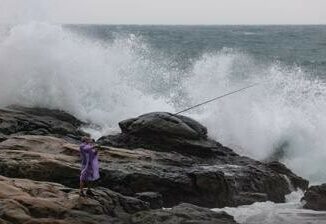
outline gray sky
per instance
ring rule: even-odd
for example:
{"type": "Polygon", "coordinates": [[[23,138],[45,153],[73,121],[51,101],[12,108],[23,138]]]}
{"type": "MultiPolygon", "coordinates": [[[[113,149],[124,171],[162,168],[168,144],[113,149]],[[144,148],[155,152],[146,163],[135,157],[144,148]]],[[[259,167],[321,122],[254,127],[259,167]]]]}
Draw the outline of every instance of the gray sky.
{"type": "Polygon", "coordinates": [[[114,24],[326,24],[326,0],[0,0],[0,21],[4,22],[23,21],[30,19],[39,20],[45,20],[56,23],[91,23],[114,24]]]}

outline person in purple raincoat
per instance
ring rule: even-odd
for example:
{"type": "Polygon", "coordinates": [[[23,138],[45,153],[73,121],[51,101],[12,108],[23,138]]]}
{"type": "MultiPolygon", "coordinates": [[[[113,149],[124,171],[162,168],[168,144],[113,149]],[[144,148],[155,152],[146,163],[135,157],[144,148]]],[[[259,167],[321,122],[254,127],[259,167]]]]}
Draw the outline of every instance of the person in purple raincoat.
{"type": "Polygon", "coordinates": [[[88,189],[87,188],[86,194],[90,196],[94,196],[93,192],[91,191],[91,187],[92,183],[98,179],[99,179],[100,175],[99,174],[99,167],[98,154],[96,148],[96,147],[92,141],[89,137],[83,137],[82,139],[82,143],[80,146],[81,163],[80,184],[80,196],[85,196],[85,195],[83,190],[86,185],[88,189]]]}

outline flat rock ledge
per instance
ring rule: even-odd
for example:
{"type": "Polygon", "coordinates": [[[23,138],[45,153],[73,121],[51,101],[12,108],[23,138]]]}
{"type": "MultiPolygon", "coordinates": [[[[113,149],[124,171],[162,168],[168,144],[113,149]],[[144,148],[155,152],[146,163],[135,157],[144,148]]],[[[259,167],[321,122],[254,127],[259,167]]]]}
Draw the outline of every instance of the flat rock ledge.
{"type": "Polygon", "coordinates": [[[159,209],[150,211],[148,203],[135,198],[124,196],[120,194],[104,188],[96,188],[94,191],[95,196],[91,198],[85,198],[79,197],[77,189],[69,188],[57,183],[32,181],[25,179],[6,178],[0,175],[0,223],[5,224],[103,224],[111,223],[118,224],[143,224],[164,223],[168,224],[181,223],[209,223],[234,224],[236,223],[232,217],[223,212],[219,213],[203,208],[188,204],[182,204],[167,210],[159,209]]]}

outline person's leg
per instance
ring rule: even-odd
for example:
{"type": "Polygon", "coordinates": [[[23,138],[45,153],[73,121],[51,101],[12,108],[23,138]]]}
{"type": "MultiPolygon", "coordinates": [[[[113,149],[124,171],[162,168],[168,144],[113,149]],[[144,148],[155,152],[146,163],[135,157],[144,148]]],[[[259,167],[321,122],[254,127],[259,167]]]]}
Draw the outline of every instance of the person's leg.
{"type": "Polygon", "coordinates": [[[91,181],[88,182],[88,187],[86,193],[88,196],[94,196],[93,191],[92,193],[91,189],[93,186],[93,182],[91,181]]]}
{"type": "Polygon", "coordinates": [[[85,184],[81,179],[80,182],[80,196],[85,196],[84,193],[83,189],[85,184]]]}

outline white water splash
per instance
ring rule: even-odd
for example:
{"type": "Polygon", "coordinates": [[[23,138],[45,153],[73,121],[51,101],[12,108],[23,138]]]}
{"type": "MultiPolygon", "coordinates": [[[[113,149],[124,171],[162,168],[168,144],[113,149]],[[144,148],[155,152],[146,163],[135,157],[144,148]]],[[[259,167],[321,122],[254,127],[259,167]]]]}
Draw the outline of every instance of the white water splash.
{"type": "Polygon", "coordinates": [[[222,209],[213,209],[213,211],[224,211],[233,216],[238,223],[243,224],[285,224],[308,224],[306,223],[315,224],[322,224],[326,222],[326,212],[322,212],[310,210],[302,209],[302,204],[300,200],[303,195],[303,191],[297,191],[290,194],[286,196],[286,203],[279,203],[279,204],[271,202],[258,202],[251,205],[241,206],[234,208],[227,207],[222,209]]]}
{"type": "Polygon", "coordinates": [[[143,86],[147,83],[139,81],[146,79],[146,75],[161,75],[159,68],[153,66],[148,59],[139,55],[138,51],[147,52],[146,47],[133,36],[126,39],[119,39],[104,46],[65,31],[61,26],[41,23],[32,23],[25,25],[19,25],[12,28],[9,34],[0,44],[0,91],[0,105],[18,104],[30,106],[38,106],[62,109],[75,115],[80,119],[107,127],[115,127],[120,120],[147,112],[158,110],[172,111],[172,107],[167,102],[166,98],[146,93],[143,86]]]}
{"type": "Polygon", "coordinates": [[[312,79],[298,67],[286,67],[278,63],[260,64],[244,53],[226,49],[212,55],[205,55],[202,60],[196,62],[193,71],[193,75],[184,85],[191,99],[196,103],[254,83],[260,83],[260,85],[225,98],[192,111],[186,114],[199,120],[207,126],[211,137],[234,149],[240,154],[244,154],[259,160],[264,160],[273,154],[278,147],[283,146],[283,162],[300,175],[310,179],[313,183],[326,181],[326,167],[324,162],[326,158],[325,146],[326,142],[324,135],[326,131],[326,83],[317,79],[312,79]]]}

